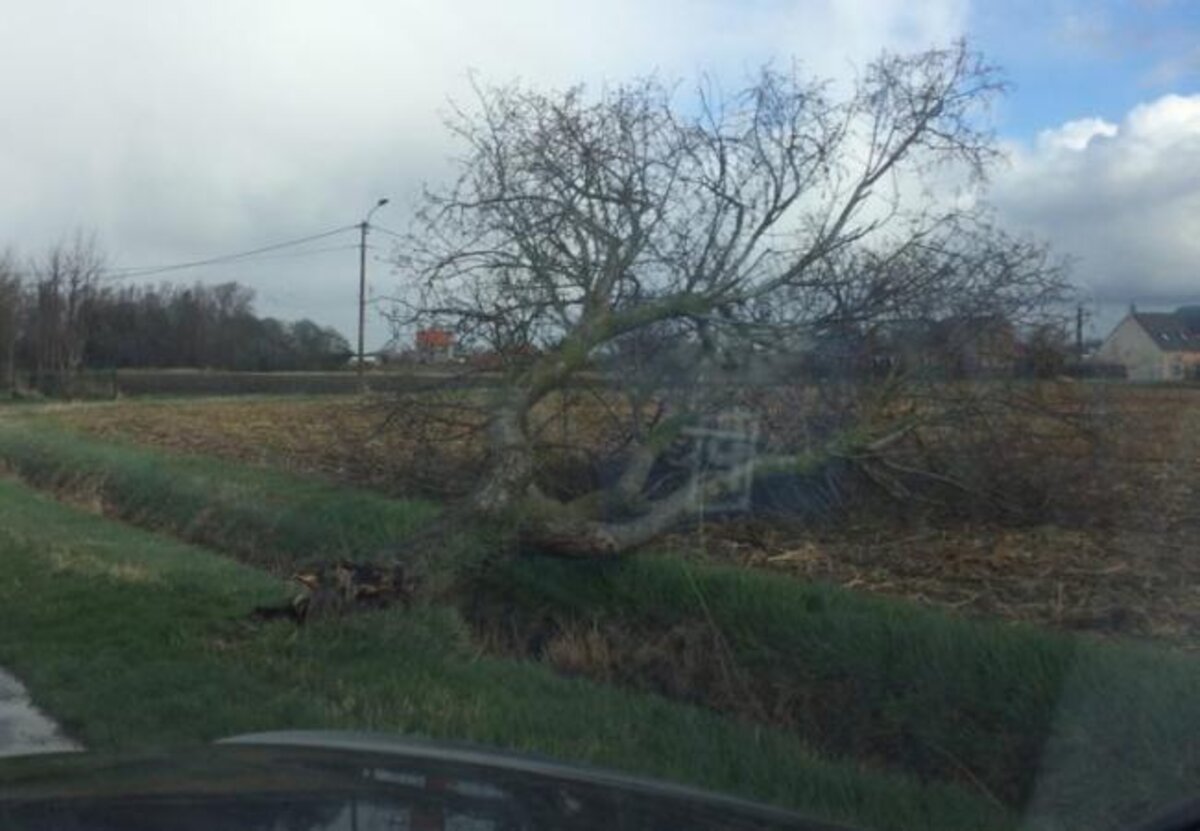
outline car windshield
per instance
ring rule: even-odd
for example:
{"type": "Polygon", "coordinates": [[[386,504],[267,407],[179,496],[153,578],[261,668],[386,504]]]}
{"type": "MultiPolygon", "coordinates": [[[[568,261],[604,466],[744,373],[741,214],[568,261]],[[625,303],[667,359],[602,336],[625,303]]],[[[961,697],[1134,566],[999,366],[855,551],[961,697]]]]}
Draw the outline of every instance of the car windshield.
{"type": "MultiPolygon", "coordinates": [[[[76,761],[41,770],[50,790],[109,760],[211,753],[214,740],[270,730],[350,731],[524,753],[755,802],[816,821],[875,829],[1131,828],[1200,793],[1200,489],[1200,12],[1188,0],[855,2],[851,0],[256,2],[0,2],[0,13],[0,739],[0,797],[43,754],[76,761]]],[[[570,798],[549,797],[567,817],[588,814],[570,798]]]]}

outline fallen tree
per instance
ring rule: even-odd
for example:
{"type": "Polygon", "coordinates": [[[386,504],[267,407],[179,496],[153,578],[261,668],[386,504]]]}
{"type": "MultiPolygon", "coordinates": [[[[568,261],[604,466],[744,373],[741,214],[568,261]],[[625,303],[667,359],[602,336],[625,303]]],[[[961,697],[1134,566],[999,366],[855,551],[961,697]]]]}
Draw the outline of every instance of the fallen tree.
{"type": "Polygon", "coordinates": [[[397,328],[454,328],[460,344],[505,370],[504,383],[489,397],[440,396],[435,417],[412,395],[395,421],[411,429],[428,418],[485,429],[488,463],[468,503],[481,514],[514,518],[527,545],[569,556],[608,556],[637,547],[696,512],[736,508],[762,476],[804,474],[847,459],[902,498],[906,468],[878,462],[931,419],[950,424],[978,406],[929,406],[909,393],[913,385],[994,371],[1003,365],[1018,328],[1041,319],[1062,295],[1063,272],[1041,245],[1003,233],[976,202],[948,194],[948,182],[976,188],[999,155],[981,113],[1003,87],[995,71],[962,44],[909,56],[883,55],[839,98],[831,85],[767,67],[745,90],[723,97],[706,84],[687,102],[654,78],[591,95],[581,88],[548,93],[521,87],[479,88],[475,109],[457,111],[449,125],[462,146],[460,177],[448,188],[428,193],[414,231],[396,255],[408,289],[397,297],[392,317],[397,328]],[[606,423],[587,486],[548,483],[542,469],[550,451],[570,454],[583,444],[545,414],[549,402],[589,393],[606,423]],[[591,392],[573,392],[584,377],[603,379],[591,392]]]}

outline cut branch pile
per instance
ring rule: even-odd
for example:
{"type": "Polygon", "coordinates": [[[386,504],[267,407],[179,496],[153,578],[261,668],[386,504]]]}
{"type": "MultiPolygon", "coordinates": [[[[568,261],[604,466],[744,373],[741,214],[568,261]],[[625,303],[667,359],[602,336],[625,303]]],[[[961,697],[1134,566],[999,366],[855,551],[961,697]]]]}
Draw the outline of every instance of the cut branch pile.
{"type": "Polygon", "coordinates": [[[416,587],[415,582],[401,564],[382,566],[340,560],[334,563],[322,564],[312,569],[293,575],[293,580],[303,588],[289,603],[257,607],[251,614],[252,619],[262,621],[291,620],[301,625],[312,618],[336,617],[362,610],[386,608],[395,604],[410,605],[416,587]]]}

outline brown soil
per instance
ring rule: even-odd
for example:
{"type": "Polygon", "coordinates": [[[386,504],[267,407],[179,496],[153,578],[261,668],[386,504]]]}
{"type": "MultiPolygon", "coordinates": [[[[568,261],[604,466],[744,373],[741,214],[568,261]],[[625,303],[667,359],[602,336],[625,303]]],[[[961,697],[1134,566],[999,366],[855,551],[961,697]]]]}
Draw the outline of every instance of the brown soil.
{"type": "Polygon", "coordinates": [[[167,402],[141,401],[56,408],[52,417],[60,423],[102,438],[129,441],[182,453],[210,455],[254,465],[267,465],[297,472],[316,474],[340,482],[396,494],[410,491],[413,466],[420,463],[420,448],[398,430],[385,428],[385,413],[379,406],[361,404],[357,399],[328,397],[315,399],[209,399],[167,402]]]}
{"type": "Polygon", "coordinates": [[[916,530],[845,528],[816,532],[742,523],[674,537],[667,543],[681,553],[763,569],[930,605],[968,616],[1034,624],[1106,637],[1123,636],[1150,640],[1190,650],[1200,650],[1200,564],[1191,535],[1181,532],[1118,531],[1045,527],[1018,529],[970,526],[916,530]]]}
{"type": "MultiPolygon", "coordinates": [[[[1200,649],[1200,562],[1193,554],[1200,518],[1200,389],[1103,385],[1083,388],[1093,405],[1109,409],[1114,417],[1103,461],[1084,478],[1053,483],[1054,487],[1071,489],[1082,505],[1098,506],[1079,521],[1030,527],[1005,527],[968,521],[903,521],[867,516],[821,528],[792,529],[781,523],[749,522],[715,525],[670,538],[666,544],[686,554],[832,582],[853,589],[906,598],[967,614],[1107,635],[1120,634],[1200,649]]],[[[334,480],[395,493],[411,492],[412,471],[428,465],[429,450],[403,429],[381,429],[383,410],[348,399],[216,399],[182,402],[133,402],[53,408],[53,418],[91,434],[323,475],[334,480]]],[[[440,446],[468,466],[478,461],[479,445],[464,438],[440,446]]]]}

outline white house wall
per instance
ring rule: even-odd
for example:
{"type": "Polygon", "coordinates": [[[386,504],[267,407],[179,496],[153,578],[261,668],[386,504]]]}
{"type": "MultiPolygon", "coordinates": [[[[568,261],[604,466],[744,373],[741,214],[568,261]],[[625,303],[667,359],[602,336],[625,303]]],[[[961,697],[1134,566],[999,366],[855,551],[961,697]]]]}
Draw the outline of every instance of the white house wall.
{"type": "Polygon", "coordinates": [[[1134,381],[1149,381],[1166,380],[1170,378],[1169,353],[1164,353],[1141,325],[1131,316],[1126,316],[1108,337],[1097,352],[1097,357],[1101,362],[1120,364],[1126,367],[1128,379],[1134,381]]]}

